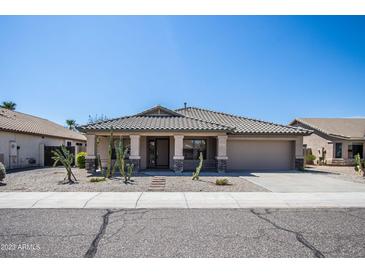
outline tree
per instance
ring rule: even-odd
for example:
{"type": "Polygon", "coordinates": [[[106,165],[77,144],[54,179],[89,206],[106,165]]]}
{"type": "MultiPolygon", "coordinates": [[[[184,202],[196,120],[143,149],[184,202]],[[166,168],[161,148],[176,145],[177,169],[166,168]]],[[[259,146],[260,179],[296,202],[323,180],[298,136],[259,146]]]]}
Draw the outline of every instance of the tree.
{"type": "Polygon", "coordinates": [[[54,163],[54,167],[60,162],[65,168],[67,172],[67,179],[69,183],[73,183],[74,181],[73,182],[72,177],[76,182],[77,180],[75,176],[72,171],[72,165],[74,160],[74,156],[73,155],[70,151],[69,152],[63,144],[61,147],[61,149],[57,149],[53,151],[52,152],[54,156],[51,158],[55,161],[54,163]]]}
{"type": "Polygon", "coordinates": [[[71,119],[67,119],[69,120],[66,120],[66,124],[70,130],[75,129],[76,123],[76,121],[71,119]]]}
{"type": "Polygon", "coordinates": [[[108,120],[108,117],[106,115],[102,114],[100,116],[98,115],[93,115],[95,116],[89,115],[88,122],[90,124],[101,122],[108,120]]]}
{"type": "Polygon", "coordinates": [[[15,110],[16,108],[16,103],[15,103],[11,101],[3,101],[2,105],[0,106],[3,108],[11,110],[15,110]]]}

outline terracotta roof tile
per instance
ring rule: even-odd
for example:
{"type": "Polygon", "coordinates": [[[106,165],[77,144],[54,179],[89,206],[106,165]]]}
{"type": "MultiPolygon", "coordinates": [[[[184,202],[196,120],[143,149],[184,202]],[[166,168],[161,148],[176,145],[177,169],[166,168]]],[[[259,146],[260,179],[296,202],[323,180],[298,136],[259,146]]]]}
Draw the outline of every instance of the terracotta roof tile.
{"type": "Polygon", "coordinates": [[[86,137],[80,133],[67,129],[62,126],[48,120],[34,116],[2,108],[0,108],[0,130],[30,134],[49,136],[82,141],[86,141],[86,137]]]}

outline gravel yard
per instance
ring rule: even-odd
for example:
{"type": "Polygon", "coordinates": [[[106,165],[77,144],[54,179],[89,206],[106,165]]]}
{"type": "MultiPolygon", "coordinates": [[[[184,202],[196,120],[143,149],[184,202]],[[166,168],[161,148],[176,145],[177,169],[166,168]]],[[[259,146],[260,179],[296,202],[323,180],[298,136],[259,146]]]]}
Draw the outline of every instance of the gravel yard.
{"type": "Polygon", "coordinates": [[[357,183],[361,183],[365,184],[365,177],[363,176],[358,175],[355,171],[353,166],[321,166],[311,165],[306,167],[306,170],[309,171],[316,172],[325,173],[329,176],[357,183]]]}
{"type": "MultiPolygon", "coordinates": [[[[20,171],[9,173],[4,181],[5,185],[0,185],[0,192],[92,192],[141,192],[147,191],[151,183],[153,176],[146,176],[142,175],[133,177],[133,184],[125,185],[119,177],[102,182],[91,183],[90,180],[93,176],[89,174],[84,170],[78,169],[73,170],[75,175],[78,180],[77,184],[64,184],[63,180],[66,175],[65,169],[61,168],[49,168],[20,171]]],[[[199,192],[203,191],[208,192],[265,192],[267,190],[248,181],[237,176],[225,176],[229,181],[230,185],[220,186],[215,185],[215,180],[223,177],[205,176],[201,176],[201,181],[192,181],[190,176],[165,176],[166,179],[165,192],[199,192]]]]}

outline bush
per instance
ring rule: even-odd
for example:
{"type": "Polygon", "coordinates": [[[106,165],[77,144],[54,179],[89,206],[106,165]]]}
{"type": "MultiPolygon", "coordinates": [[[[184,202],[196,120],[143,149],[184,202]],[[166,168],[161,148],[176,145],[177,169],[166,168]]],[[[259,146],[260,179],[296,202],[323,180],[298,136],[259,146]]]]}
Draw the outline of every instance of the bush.
{"type": "Polygon", "coordinates": [[[76,157],[76,163],[78,168],[83,169],[85,168],[85,158],[87,155],[87,153],[85,152],[79,152],[76,157]]]}
{"type": "Polygon", "coordinates": [[[90,181],[90,182],[94,183],[106,181],[106,178],[104,177],[93,177],[95,178],[91,178],[90,181]]]}
{"type": "Polygon", "coordinates": [[[4,180],[6,176],[6,170],[4,165],[0,162],[0,182],[4,180]]]}
{"type": "Polygon", "coordinates": [[[217,179],[215,183],[217,185],[228,185],[229,183],[228,179],[217,179]]]}
{"type": "Polygon", "coordinates": [[[316,156],[312,154],[308,154],[307,156],[306,154],[306,163],[312,163],[310,164],[314,163],[315,159],[316,161],[316,156]]]}

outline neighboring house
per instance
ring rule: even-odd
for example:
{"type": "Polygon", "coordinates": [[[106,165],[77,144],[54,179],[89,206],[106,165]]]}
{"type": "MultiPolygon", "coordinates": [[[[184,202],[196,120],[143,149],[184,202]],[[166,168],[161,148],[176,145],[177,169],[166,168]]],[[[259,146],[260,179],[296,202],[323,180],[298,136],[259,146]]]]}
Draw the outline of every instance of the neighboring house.
{"type": "Polygon", "coordinates": [[[26,167],[51,165],[53,162],[51,158],[53,149],[62,145],[66,146],[75,153],[79,151],[85,150],[86,140],[85,136],[77,132],[70,130],[48,120],[14,111],[2,108],[0,108],[0,161],[4,163],[7,169],[23,168],[26,167]]]}
{"type": "Polygon", "coordinates": [[[290,126],[286,126],[198,108],[188,107],[173,111],[164,107],[158,106],[138,114],[82,126],[78,129],[87,135],[87,154],[86,165],[88,170],[96,170],[96,158],[99,153],[102,163],[106,163],[108,156],[108,146],[111,127],[116,140],[122,138],[124,144],[129,150],[129,161],[134,163],[137,169],[171,169],[178,173],[184,170],[192,170],[196,167],[200,153],[203,153],[205,169],[217,169],[219,173],[227,170],[272,170],[300,168],[304,165],[303,154],[303,136],[309,135],[311,131],[290,126]]]}
{"type": "Polygon", "coordinates": [[[323,156],[323,151],[325,151],[325,160],[328,165],[350,165],[354,163],[354,156],[359,153],[362,159],[365,155],[364,147],[365,143],[365,118],[298,118],[289,124],[295,126],[299,126],[313,131],[312,135],[304,137],[304,143],[309,151],[318,158],[323,156]]]}

